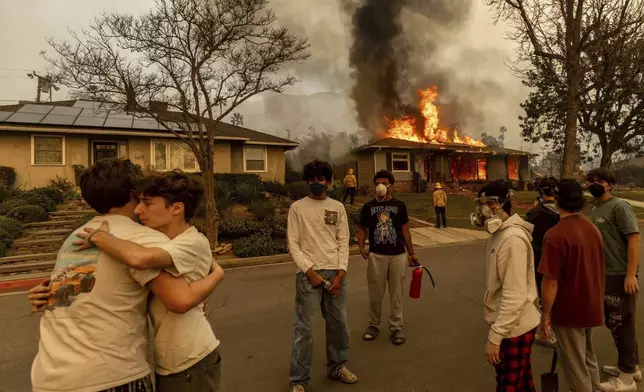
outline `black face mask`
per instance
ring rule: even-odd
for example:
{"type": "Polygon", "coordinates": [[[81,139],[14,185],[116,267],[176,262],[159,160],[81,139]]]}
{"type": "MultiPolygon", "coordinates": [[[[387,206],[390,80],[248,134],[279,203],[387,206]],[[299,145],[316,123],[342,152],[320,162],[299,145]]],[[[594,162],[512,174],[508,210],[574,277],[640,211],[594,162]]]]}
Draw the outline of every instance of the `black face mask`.
{"type": "Polygon", "coordinates": [[[311,192],[313,196],[318,197],[322,195],[327,189],[327,186],[318,182],[312,182],[314,183],[310,184],[311,192]]]}
{"type": "Polygon", "coordinates": [[[588,190],[594,198],[598,198],[602,197],[605,193],[606,191],[604,187],[600,184],[594,183],[595,184],[591,184],[588,188],[588,190]]]}

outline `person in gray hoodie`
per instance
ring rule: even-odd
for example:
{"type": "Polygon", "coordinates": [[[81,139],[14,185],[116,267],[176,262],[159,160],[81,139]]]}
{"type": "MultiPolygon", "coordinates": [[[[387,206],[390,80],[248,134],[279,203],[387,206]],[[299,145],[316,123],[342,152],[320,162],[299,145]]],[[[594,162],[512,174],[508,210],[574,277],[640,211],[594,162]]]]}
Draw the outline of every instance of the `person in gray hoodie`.
{"type": "Polygon", "coordinates": [[[484,300],[484,319],[490,327],[485,352],[488,362],[496,368],[497,392],[526,391],[535,391],[531,365],[531,355],[536,329],[541,319],[540,313],[536,305],[537,295],[531,234],[534,226],[515,214],[511,215],[510,189],[502,183],[495,182],[487,185],[481,189],[475,202],[476,212],[471,215],[471,220],[474,225],[485,228],[491,235],[486,252],[486,273],[487,289],[484,300]]]}

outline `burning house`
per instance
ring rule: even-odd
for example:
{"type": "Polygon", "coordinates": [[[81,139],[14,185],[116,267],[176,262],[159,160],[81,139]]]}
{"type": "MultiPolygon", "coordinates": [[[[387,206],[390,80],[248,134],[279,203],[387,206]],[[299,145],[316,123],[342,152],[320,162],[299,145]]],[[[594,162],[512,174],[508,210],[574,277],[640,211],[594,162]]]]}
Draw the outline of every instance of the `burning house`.
{"type": "Polygon", "coordinates": [[[440,182],[452,188],[475,188],[479,184],[496,180],[529,181],[529,160],[532,154],[526,152],[493,146],[487,146],[482,142],[460,134],[456,128],[448,129],[440,125],[438,109],[434,103],[438,95],[437,89],[433,87],[419,92],[420,98],[419,115],[404,116],[390,121],[388,129],[380,133],[376,141],[358,148],[352,154],[352,165],[356,171],[359,185],[367,184],[371,186],[375,172],[384,169],[392,171],[396,178],[396,191],[412,191],[418,179],[424,179],[431,183],[440,182]]]}

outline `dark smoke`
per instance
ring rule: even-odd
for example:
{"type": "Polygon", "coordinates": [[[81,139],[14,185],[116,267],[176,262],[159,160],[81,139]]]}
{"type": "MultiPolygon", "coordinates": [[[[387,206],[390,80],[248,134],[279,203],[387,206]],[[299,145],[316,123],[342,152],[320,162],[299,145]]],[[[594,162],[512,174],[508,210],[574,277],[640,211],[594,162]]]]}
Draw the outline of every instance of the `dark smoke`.
{"type": "MultiPolygon", "coordinates": [[[[345,11],[353,9],[353,43],[349,58],[353,70],[354,84],[352,95],[355,101],[360,125],[373,133],[386,128],[386,120],[407,115],[416,118],[421,117],[416,109],[418,99],[417,90],[436,85],[439,90],[439,107],[442,125],[451,128],[457,121],[459,126],[479,124],[484,115],[480,102],[467,97],[480,88],[490,88],[488,80],[483,87],[470,82],[464,92],[462,85],[454,85],[453,81],[459,70],[443,66],[438,55],[442,48],[462,46],[457,34],[466,29],[472,8],[472,0],[364,0],[356,7],[346,7],[349,0],[345,0],[345,11]]],[[[469,49],[459,53],[460,57],[476,57],[475,51],[469,49]]],[[[473,67],[470,62],[465,68],[473,67]]]]}

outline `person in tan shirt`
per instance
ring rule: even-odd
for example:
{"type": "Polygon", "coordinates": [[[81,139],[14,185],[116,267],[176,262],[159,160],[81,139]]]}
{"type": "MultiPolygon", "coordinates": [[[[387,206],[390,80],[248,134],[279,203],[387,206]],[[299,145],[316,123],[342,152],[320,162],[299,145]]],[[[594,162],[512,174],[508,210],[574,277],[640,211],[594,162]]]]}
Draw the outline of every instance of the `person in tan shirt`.
{"type": "Polygon", "coordinates": [[[448,227],[447,226],[446,217],[447,195],[442,189],[442,185],[440,183],[436,183],[435,190],[433,194],[433,202],[435,210],[436,218],[436,227],[441,229],[441,221],[444,228],[448,227]]]}
{"type": "Polygon", "coordinates": [[[343,204],[346,203],[347,197],[350,196],[350,204],[353,205],[354,203],[354,199],[356,194],[357,182],[353,169],[349,169],[347,174],[344,179],[345,193],[344,192],[343,204]]]}

